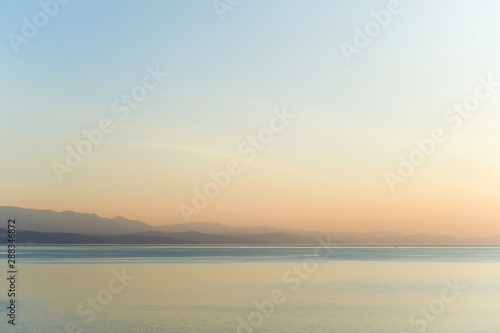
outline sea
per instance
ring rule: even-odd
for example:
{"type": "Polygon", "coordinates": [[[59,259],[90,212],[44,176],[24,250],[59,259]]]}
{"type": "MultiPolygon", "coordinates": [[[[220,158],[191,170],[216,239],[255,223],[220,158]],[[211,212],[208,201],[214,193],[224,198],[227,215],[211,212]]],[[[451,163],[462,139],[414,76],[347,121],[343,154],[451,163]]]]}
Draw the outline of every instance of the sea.
{"type": "Polygon", "coordinates": [[[341,246],[320,244],[313,246],[196,246],[90,245],[86,246],[46,245],[17,245],[15,266],[9,266],[6,245],[0,246],[0,267],[3,277],[0,283],[0,332],[95,333],[119,332],[123,333],[152,332],[184,333],[217,332],[348,333],[371,332],[403,333],[414,332],[463,333],[500,333],[500,246],[341,246]]]}

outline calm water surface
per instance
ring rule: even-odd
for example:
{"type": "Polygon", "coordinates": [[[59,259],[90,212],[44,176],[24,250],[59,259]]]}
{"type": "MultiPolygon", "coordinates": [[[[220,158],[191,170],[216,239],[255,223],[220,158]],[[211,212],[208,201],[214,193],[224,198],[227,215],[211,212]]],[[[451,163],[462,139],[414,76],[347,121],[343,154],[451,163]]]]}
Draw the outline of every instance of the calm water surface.
{"type": "MultiPolygon", "coordinates": [[[[67,332],[72,326],[74,332],[234,332],[249,332],[250,327],[255,332],[414,332],[420,330],[427,332],[461,333],[470,332],[500,332],[500,247],[334,247],[329,249],[301,246],[18,246],[17,326],[11,327],[4,314],[0,322],[0,332],[67,332]],[[124,284],[115,276],[126,276],[124,284]],[[96,301],[94,309],[89,303],[96,301]]],[[[0,305],[4,310],[8,303],[6,278],[1,280],[0,305]]],[[[2,259],[1,268],[6,273],[6,260],[2,259]]],[[[1,247],[2,258],[6,258],[6,249],[1,247]]]]}

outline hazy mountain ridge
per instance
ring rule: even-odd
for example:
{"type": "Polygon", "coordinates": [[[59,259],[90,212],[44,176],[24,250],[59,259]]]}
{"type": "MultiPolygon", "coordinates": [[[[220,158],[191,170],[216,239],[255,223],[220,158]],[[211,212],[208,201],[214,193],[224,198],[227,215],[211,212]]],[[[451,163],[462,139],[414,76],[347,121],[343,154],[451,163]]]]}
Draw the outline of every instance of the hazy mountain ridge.
{"type": "Polygon", "coordinates": [[[111,219],[100,217],[96,214],[80,213],[69,211],[56,212],[51,210],[39,210],[22,208],[7,206],[2,206],[0,209],[0,215],[4,220],[10,218],[16,218],[18,230],[25,230],[43,232],[56,232],[86,234],[113,235],[139,232],[149,230],[150,226],[145,223],[138,221],[129,220],[122,217],[116,217],[111,219]]]}
{"type": "MultiPolygon", "coordinates": [[[[192,223],[157,226],[151,226],[140,221],[117,217],[111,219],[100,217],[96,214],[78,213],[70,211],[57,212],[49,210],[40,210],[3,206],[0,209],[0,218],[5,221],[9,218],[15,218],[17,222],[17,239],[19,243],[60,244],[247,244],[288,244],[293,245],[318,244],[318,237],[325,239],[329,236],[331,244],[348,245],[500,245],[500,235],[480,238],[460,239],[445,235],[437,236],[424,234],[416,235],[408,235],[396,232],[375,232],[359,233],[347,232],[329,233],[289,230],[262,226],[249,228],[233,227],[211,222],[203,223],[192,223]]],[[[4,243],[6,238],[6,232],[5,228],[0,228],[0,243],[4,243]]]]}
{"type": "Polygon", "coordinates": [[[169,225],[159,226],[150,226],[154,229],[163,232],[178,232],[197,231],[205,233],[230,234],[236,234],[240,233],[249,234],[257,234],[275,232],[282,232],[286,230],[270,227],[262,226],[245,228],[222,225],[222,224],[211,222],[193,222],[191,223],[186,223],[169,225]]]}

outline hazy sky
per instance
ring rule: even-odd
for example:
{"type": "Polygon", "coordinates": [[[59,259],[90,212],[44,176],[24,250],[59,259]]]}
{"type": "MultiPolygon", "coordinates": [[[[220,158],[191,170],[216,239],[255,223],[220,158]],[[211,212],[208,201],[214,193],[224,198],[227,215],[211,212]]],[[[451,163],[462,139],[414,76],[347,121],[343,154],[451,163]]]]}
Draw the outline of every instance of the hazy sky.
{"type": "Polygon", "coordinates": [[[269,225],[279,227],[341,231],[366,231],[383,230],[463,236],[500,234],[500,114],[500,85],[500,44],[499,1],[401,1],[398,10],[365,47],[359,47],[347,62],[340,43],[355,45],[356,31],[374,23],[374,12],[388,11],[387,1],[306,1],[288,0],[220,1],[217,8],[231,8],[219,15],[211,0],[181,1],[72,1],[47,7],[53,16],[45,15],[37,1],[1,1],[0,6],[0,31],[2,35],[0,59],[0,157],[0,204],[30,208],[92,212],[105,217],[123,216],[153,224],[184,223],[180,207],[191,207],[190,221],[209,221],[240,226],[269,225]],[[386,180],[387,172],[397,175],[401,157],[408,159],[417,147],[414,141],[428,139],[437,127],[447,136],[403,182],[397,182],[392,190],[386,180]],[[112,122],[100,143],[59,181],[53,165],[66,165],[67,146],[76,150],[79,143],[86,139],[82,131],[96,129],[106,117],[112,122]],[[223,171],[230,160],[238,161],[240,173],[230,176],[231,182],[203,206],[203,198],[194,205],[195,189],[202,191],[212,180],[209,173],[223,171]],[[449,110],[467,100],[472,103],[478,88],[484,98],[463,118],[449,110]],[[250,161],[248,138],[260,134],[268,141],[250,161]],[[133,109],[123,102],[123,95],[135,91],[138,101],[133,109]],[[288,124],[275,118],[277,109],[296,116],[288,124]],[[281,129],[269,136],[270,121],[281,129]],[[493,84],[481,85],[488,78],[493,84]]]}

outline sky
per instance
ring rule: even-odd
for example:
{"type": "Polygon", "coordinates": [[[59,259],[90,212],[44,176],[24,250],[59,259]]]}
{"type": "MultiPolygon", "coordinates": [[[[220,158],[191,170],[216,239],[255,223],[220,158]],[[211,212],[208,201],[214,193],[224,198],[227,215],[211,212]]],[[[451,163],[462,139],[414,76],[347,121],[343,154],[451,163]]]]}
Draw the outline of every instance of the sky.
{"type": "Polygon", "coordinates": [[[500,234],[500,210],[496,209],[500,198],[500,83],[500,24],[497,18],[500,3],[493,1],[339,1],[257,0],[129,1],[5,1],[0,2],[0,157],[0,205],[94,213],[106,217],[122,216],[155,225],[194,222],[214,222],[237,226],[265,225],[284,228],[363,232],[380,230],[467,237],[500,234]]]}

